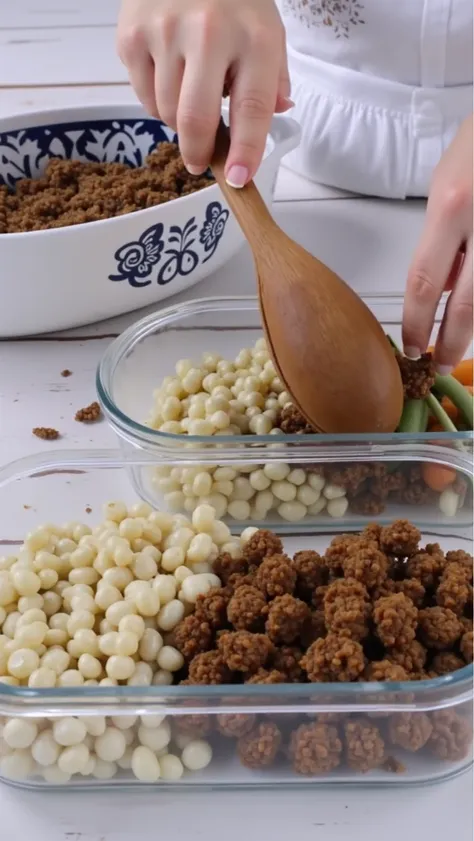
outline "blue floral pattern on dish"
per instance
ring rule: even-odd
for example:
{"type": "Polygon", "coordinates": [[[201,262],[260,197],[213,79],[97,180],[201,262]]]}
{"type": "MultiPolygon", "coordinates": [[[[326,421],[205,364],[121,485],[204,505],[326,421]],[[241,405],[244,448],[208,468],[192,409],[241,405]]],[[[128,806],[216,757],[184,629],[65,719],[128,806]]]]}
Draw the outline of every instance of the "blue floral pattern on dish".
{"type": "Polygon", "coordinates": [[[118,162],[133,166],[140,166],[144,164],[146,156],[161,142],[176,141],[177,137],[174,131],[158,120],[133,119],[100,120],[37,126],[8,132],[0,133],[0,183],[12,188],[20,178],[36,178],[42,175],[50,158],[73,159],[88,162],[118,162]]]}
{"type": "Polygon", "coordinates": [[[117,275],[109,275],[109,280],[114,281],[127,280],[132,287],[141,287],[150,285],[152,281],[149,277],[154,266],[159,262],[164,243],[162,239],[163,233],[163,225],[159,223],[147,229],[136,241],[127,243],[115,252],[114,257],[117,262],[117,275]]]}
{"type": "Polygon", "coordinates": [[[206,218],[201,228],[199,238],[207,255],[202,262],[207,262],[213,255],[223,234],[229,215],[229,211],[223,208],[219,202],[216,201],[209,204],[206,210],[206,218]]]}
{"type": "Polygon", "coordinates": [[[182,229],[178,226],[171,226],[168,242],[175,247],[167,248],[164,255],[170,255],[158,274],[158,285],[165,285],[172,281],[177,275],[187,276],[195,269],[199,262],[199,257],[195,250],[191,248],[195,241],[193,234],[197,231],[197,226],[195,223],[195,217],[191,217],[182,229]]]}

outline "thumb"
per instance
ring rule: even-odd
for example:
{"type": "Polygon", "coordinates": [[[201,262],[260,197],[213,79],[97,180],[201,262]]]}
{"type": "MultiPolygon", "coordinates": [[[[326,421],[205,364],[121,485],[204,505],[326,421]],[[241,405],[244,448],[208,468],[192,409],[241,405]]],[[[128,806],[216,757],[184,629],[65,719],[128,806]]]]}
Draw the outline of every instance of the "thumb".
{"type": "Polygon", "coordinates": [[[283,34],[282,55],[280,65],[277,96],[275,108],[275,113],[282,113],[294,107],[294,103],[291,99],[291,82],[288,67],[287,53],[285,36],[283,34]]]}

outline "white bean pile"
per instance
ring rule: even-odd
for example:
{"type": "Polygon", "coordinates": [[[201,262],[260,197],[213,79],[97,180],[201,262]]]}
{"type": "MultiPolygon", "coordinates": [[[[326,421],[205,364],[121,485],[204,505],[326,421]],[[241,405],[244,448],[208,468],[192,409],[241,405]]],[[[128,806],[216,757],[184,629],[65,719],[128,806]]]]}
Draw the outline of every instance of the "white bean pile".
{"type": "MultiPolygon", "coordinates": [[[[199,364],[183,358],[175,366],[175,376],[165,377],[159,389],[154,392],[154,407],[147,422],[153,428],[167,433],[206,436],[239,435],[282,435],[281,430],[275,426],[279,411],[292,401],[284,389],[269,355],[265,339],[260,338],[253,348],[242,349],[233,362],[223,359],[215,353],[204,353],[199,364]]],[[[300,468],[295,469],[282,461],[248,467],[164,467],[157,469],[154,481],[169,511],[191,513],[201,504],[211,504],[219,517],[227,516],[239,522],[264,522],[271,512],[276,512],[284,521],[296,522],[325,512],[335,518],[344,517],[348,507],[345,489],[325,482],[323,477],[300,468]]]]}
{"type": "MultiPolygon", "coordinates": [[[[239,556],[244,538],[233,538],[210,505],[198,505],[190,518],[157,512],[142,501],[128,508],[123,502],[110,502],[104,506],[104,521],[94,529],[75,521],[60,527],[46,523],[28,535],[16,555],[0,557],[0,683],[34,688],[126,685],[141,686],[173,684],[173,676],[184,664],[182,654],[167,641],[167,634],[193,609],[198,596],[221,584],[219,578],[212,573],[212,564],[221,550],[239,556]]],[[[182,746],[181,758],[163,752],[171,740],[169,723],[156,716],[147,716],[135,726],[136,717],[128,716],[107,721],[101,716],[44,721],[5,718],[0,727],[0,775],[17,779],[40,773],[47,782],[64,782],[75,772],[103,779],[128,766],[138,779],[178,778],[184,768],[204,767],[210,759],[210,748],[200,741],[182,746]]]]}

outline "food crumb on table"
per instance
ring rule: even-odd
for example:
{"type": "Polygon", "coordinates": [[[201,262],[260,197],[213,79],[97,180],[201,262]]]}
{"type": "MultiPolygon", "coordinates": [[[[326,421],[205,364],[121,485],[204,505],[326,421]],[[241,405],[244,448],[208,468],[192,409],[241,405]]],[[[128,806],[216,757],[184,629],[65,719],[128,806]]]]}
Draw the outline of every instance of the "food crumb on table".
{"type": "Polygon", "coordinates": [[[69,377],[74,373],[69,369],[66,368],[61,371],[61,376],[65,378],[69,377]]]}
{"type": "Polygon", "coordinates": [[[53,428],[45,427],[34,427],[32,430],[33,435],[43,440],[56,440],[60,437],[60,433],[57,429],[53,428]]]}
{"type": "Polygon", "coordinates": [[[75,415],[75,420],[82,423],[90,423],[98,421],[101,417],[101,409],[99,404],[96,400],[89,405],[85,407],[78,410],[75,415]]]}

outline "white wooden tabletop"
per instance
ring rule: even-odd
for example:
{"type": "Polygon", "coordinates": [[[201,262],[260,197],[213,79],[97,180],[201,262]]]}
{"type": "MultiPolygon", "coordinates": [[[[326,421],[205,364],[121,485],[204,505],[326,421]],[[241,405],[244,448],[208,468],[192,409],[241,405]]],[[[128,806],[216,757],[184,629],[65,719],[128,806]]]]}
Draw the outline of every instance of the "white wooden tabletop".
{"type": "MultiPolygon", "coordinates": [[[[467,774],[452,782],[425,788],[366,789],[252,793],[169,794],[162,791],[153,796],[139,793],[31,793],[0,786],[0,838],[15,841],[148,841],[165,833],[178,841],[189,839],[240,841],[270,837],[275,841],[284,841],[296,833],[300,841],[368,841],[414,839],[425,834],[431,841],[472,840],[472,774],[467,774]]],[[[0,5],[0,116],[72,104],[134,102],[134,97],[114,48],[114,28],[119,2],[115,0],[5,0],[0,5]]],[[[136,313],[55,336],[0,343],[0,464],[33,452],[43,452],[50,445],[31,436],[33,425],[55,426],[62,431],[62,444],[69,448],[100,448],[116,444],[105,422],[88,428],[73,421],[74,410],[95,399],[94,378],[96,366],[108,342],[143,313],[136,313]],[[66,380],[59,374],[66,367],[74,373],[66,380]]],[[[362,291],[378,289],[388,301],[402,294],[407,265],[423,219],[423,205],[361,201],[304,181],[282,170],[278,184],[276,214],[286,229],[362,291]],[[365,259],[353,260],[356,242],[365,259]]],[[[232,293],[237,285],[241,294],[254,292],[254,279],[250,257],[244,250],[231,264],[193,290],[192,296],[232,293]]]]}

